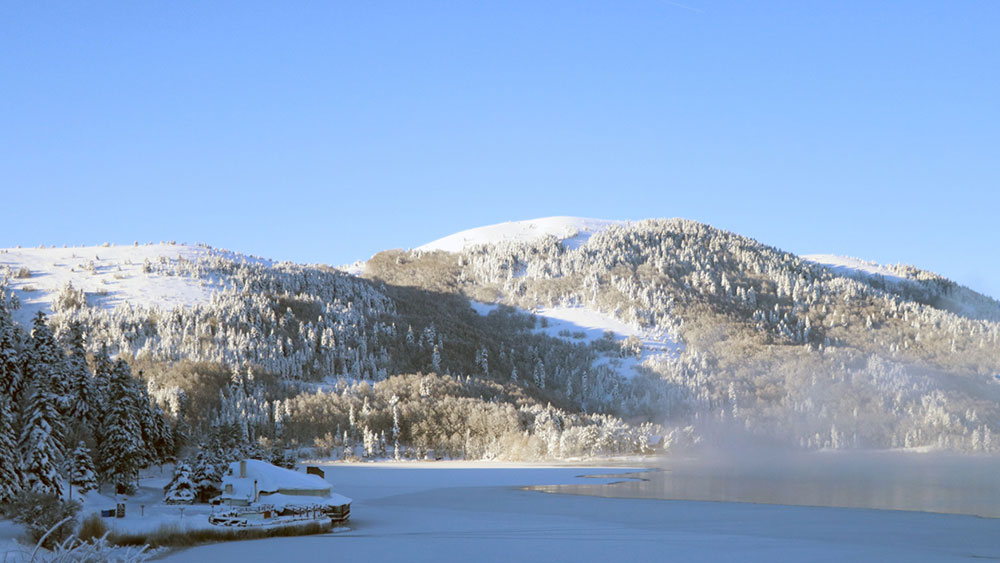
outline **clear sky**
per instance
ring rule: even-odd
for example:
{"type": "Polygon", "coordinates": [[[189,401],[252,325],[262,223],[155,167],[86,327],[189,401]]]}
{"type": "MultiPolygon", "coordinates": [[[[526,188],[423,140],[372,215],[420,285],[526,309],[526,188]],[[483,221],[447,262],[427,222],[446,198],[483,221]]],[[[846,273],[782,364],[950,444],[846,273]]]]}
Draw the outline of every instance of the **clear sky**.
{"type": "Polygon", "coordinates": [[[299,262],[347,263],[385,248],[412,247],[458,230],[505,221],[561,214],[618,219],[677,217],[697,219],[797,253],[834,253],[893,263],[913,263],[1000,298],[1000,1],[787,1],[633,0],[225,2],[40,2],[12,0],[0,4],[0,246],[171,240],[195,242],[299,262]]]}

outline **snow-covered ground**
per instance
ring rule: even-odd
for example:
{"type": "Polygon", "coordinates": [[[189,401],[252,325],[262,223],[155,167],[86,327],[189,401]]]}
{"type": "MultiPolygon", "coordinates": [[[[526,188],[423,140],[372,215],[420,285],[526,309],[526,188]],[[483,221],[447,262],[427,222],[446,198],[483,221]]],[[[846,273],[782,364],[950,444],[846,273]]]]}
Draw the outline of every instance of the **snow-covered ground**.
{"type": "Polygon", "coordinates": [[[881,276],[890,281],[904,281],[905,279],[883,265],[870,261],[866,261],[858,258],[841,256],[829,254],[800,255],[801,258],[827,267],[839,274],[848,276],[859,273],[875,276],[881,276]]]}
{"type": "Polygon", "coordinates": [[[69,282],[77,290],[84,290],[89,305],[111,308],[127,303],[159,307],[166,310],[174,308],[208,303],[213,292],[220,290],[225,282],[211,277],[205,278],[187,275],[181,267],[173,275],[156,271],[144,272],[146,261],[157,267],[175,265],[183,261],[196,262],[211,255],[239,261],[271,263],[264,260],[198,245],[172,244],[157,244],[114,246],[15,248],[0,249],[0,274],[9,269],[11,285],[22,304],[16,316],[19,322],[26,323],[40,310],[51,314],[53,301],[60,290],[69,282]]]}
{"type": "Polygon", "coordinates": [[[579,475],[627,472],[625,468],[539,467],[473,463],[380,463],[327,466],[326,473],[336,490],[354,498],[350,530],[323,535],[216,544],[175,552],[164,558],[169,561],[293,561],[332,558],[348,561],[776,561],[941,561],[1000,558],[1000,520],[928,513],[708,502],[627,499],[551,494],[515,488],[524,485],[588,482],[579,475]]]}
{"type": "MultiPolygon", "coordinates": [[[[642,345],[641,355],[624,357],[603,356],[597,360],[597,364],[610,364],[617,372],[626,377],[635,375],[634,368],[651,358],[676,357],[683,351],[684,346],[666,331],[644,330],[632,325],[627,324],[610,315],[581,306],[557,306],[539,308],[533,311],[520,311],[536,315],[540,321],[534,332],[569,341],[587,344],[603,338],[609,332],[615,341],[620,342],[630,337],[637,337],[642,345]]],[[[499,305],[470,301],[470,305],[479,315],[487,315],[499,305]]]]}
{"type": "Polygon", "coordinates": [[[527,242],[551,235],[563,241],[567,247],[576,248],[586,243],[593,234],[615,224],[624,224],[624,221],[613,221],[596,219],[560,216],[496,224],[462,231],[425,244],[415,249],[421,251],[440,250],[450,252],[458,252],[470,246],[500,242],[527,242]]]}

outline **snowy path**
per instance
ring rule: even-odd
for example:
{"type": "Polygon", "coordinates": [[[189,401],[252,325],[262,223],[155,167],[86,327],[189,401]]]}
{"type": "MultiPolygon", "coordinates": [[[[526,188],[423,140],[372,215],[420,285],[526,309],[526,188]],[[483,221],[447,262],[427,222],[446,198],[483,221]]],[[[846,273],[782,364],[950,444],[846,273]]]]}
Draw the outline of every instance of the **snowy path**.
{"type": "Polygon", "coordinates": [[[173,553],[167,561],[285,561],[313,559],[439,561],[600,561],[658,560],[741,561],[947,561],[972,558],[1000,558],[1000,520],[924,513],[724,503],[604,498],[548,494],[511,488],[516,485],[584,482],[576,476],[586,473],[621,473],[623,469],[580,468],[448,467],[434,469],[421,465],[368,464],[357,466],[330,466],[326,475],[337,491],[355,498],[350,531],[327,535],[209,545],[173,553]]]}

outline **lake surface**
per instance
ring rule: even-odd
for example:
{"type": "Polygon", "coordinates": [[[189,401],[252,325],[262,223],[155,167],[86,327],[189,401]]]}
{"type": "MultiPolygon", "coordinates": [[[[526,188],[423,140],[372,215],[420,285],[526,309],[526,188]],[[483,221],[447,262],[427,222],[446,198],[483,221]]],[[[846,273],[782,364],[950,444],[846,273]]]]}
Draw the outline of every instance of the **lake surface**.
{"type": "Polygon", "coordinates": [[[696,458],[664,459],[648,472],[634,474],[642,481],[628,481],[607,485],[572,485],[535,487],[546,492],[590,495],[606,497],[712,501],[902,510],[962,514],[1000,518],[1000,457],[888,452],[855,452],[765,453],[756,452],[743,456],[712,455],[696,458]]]}

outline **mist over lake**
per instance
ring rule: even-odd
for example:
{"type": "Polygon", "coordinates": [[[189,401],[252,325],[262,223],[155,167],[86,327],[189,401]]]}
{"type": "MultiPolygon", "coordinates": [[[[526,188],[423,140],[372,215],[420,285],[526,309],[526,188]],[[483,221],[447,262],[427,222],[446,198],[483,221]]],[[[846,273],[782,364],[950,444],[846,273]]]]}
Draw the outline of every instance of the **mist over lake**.
{"type": "Polygon", "coordinates": [[[1000,459],[992,456],[968,456],[948,454],[895,452],[809,452],[759,451],[734,454],[712,453],[689,457],[662,459],[648,472],[636,474],[640,479],[605,485],[573,485],[541,487],[544,491],[610,497],[713,501],[917,511],[961,514],[1000,518],[1000,459]]]}

